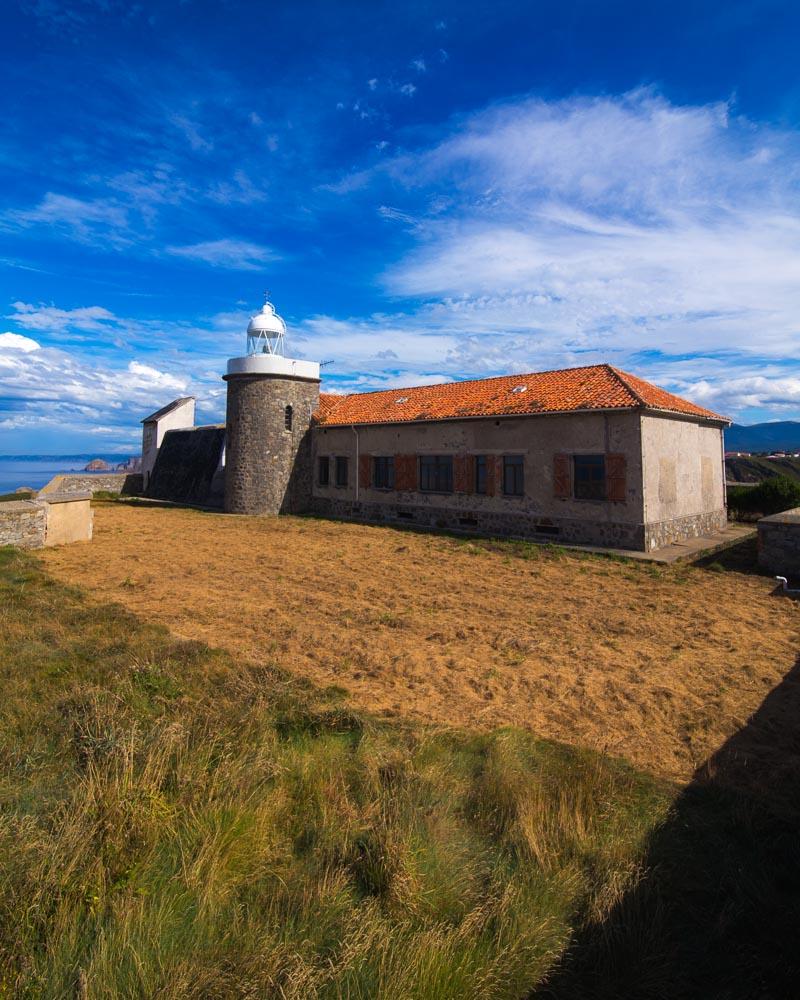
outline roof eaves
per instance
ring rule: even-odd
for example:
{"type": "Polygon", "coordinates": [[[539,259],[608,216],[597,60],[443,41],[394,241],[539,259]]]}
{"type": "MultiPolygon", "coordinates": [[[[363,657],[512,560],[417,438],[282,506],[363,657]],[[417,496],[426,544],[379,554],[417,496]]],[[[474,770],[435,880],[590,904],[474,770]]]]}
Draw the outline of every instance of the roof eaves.
{"type": "Polygon", "coordinates": [[[346,427],[387,425],[412,425],[418,423],[435,423],[468,420],[489,420],[534,417],[561,416],[576,414],[632,412],[640,408],[637,404],[615,406],[578,408],[558,410],[552,409],[537,411],[529,411],[502,413],[474,414],[439,417],[414,418],[402,420],[386,420],[382,419],[368,420],[350,420],[338,422],[334,422],[327,418],[321,421],[321,426],[342,428],[346,427]]]}
{"type": "Polygon", "coordinates": [[[139,421],[141,424],[152,422],[157,420],[171,412],[179,406],[190,401],[196,401],[196,397],[191,396],[187,397],[182,397],[174,400],[165,406],[139,421]]]}
{"type": "Polygon", "coordinates": [[[649,414],[661,415],[695,422],[699,420],[715,423],[726,426],[731,426],[733,422],[731,418],[700,408],[701,412],[694,413],[686,411],[653,406],[648,406],[645,407],[649,414]]]}

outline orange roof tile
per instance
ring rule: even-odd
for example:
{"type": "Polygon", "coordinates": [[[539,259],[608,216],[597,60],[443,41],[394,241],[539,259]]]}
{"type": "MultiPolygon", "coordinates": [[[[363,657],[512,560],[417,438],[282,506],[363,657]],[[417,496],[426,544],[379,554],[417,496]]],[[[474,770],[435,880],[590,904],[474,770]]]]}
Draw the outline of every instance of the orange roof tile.
{"type": "Polygon", "coordinates": [[[519,415],[614,409],[624,410],[649,409],[676,413],[729,423],[727,419],[607,364],[579,368],[505,376],[425,386],[342,395],[321,393],[317,421],[328,426],[441,420],[471,417],[519,415]]]}

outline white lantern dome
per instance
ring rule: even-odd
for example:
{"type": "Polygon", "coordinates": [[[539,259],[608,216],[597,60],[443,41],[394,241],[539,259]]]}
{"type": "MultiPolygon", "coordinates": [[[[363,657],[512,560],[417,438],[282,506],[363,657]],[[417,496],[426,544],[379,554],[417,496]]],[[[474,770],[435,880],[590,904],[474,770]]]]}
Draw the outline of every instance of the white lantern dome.
{"type": "Polygon", "coordinates": [[[320,373],[319,363],[301,359],[287,358],[285,354],[286,325],[283,319],[277,314],[273,305],[267,300],[259,313],[251,317],[247,329],[247,356],[228,359],[226,376],[258,376],[281,377],[319,381],[320,373]]]}
{"type": "Polygon", "coordinates": [[[284,356],[284,340],[286,333],[286,323],[276,312],[272,303],[266,301],[260,312],[251,317],[247,330],[247,346],[248,354],[266,354],[284,356]]]}

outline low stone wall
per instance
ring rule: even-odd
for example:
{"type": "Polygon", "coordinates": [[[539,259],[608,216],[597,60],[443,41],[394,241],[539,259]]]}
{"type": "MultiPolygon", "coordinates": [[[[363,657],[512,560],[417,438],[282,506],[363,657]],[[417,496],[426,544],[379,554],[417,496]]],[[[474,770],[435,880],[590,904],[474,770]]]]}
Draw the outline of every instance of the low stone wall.
{"type": "Polygon", "coordinates": [[[93,513],[91,509],[91,493],[86,492],[53,494],[44,498],[0,503],[0,545],[11,545],[22,548],[39,548],[46,545],[54,545],[91,540],[93,527],[93,513]]]}
{"type": "Polygon", "coordinates": [[[758,553],[759,565],[767,571],[800,581],[800,507],[788,511],[760,519],[757,526],[758,534],[758,553]]]}
{"type": "Polygon", "coordinates": [[[727,524],[727,511],[723,508],[716,511],[658,522],[652,522],[645,525],[645,551],[652,551],[663,548],[669,545],[685,541],[705,535],[713,534],[725,528],[727,524]]]}
{"type": "Polygon", "coordinates": [[[0,503],[0,545],[5,546],[11,545],[23,548],[35,548],[44,545],[46,526],[46,510],[45,505],[32,501],[11,501],[0,503]]]}
{"type": "Polygon", "coordinates": [[[105,491],[131,495],[140,495],[143,490],[143,478],[141,473],[117,472],[119,473],[72,473],[58,474],[44,487],[39,492],[39,496],[57,493],[79,493],[88,492],[93,494],[99,491],[105,491]]]}
{"type": "Polygon", "coordinates": [[[313,502],[313,512],[321,516],[379,524],[406,525],[468,534],[528,538],[542,541],[563,542],[642,551],[644,547],[644,525],[620,522],[599,522],[569,518],[551,518],[522,513],[506,512],[491,512],[415,505],[348,501],[316,497],[313,502]]]}

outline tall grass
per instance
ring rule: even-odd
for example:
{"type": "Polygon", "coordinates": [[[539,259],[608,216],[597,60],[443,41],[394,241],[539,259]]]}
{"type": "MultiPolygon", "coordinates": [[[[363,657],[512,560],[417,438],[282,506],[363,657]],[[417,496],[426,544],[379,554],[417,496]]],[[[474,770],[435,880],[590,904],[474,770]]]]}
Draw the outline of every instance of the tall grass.
{"type": "Polygon", "coordinates": [[[46,577],[31,557],[0,549],[0,684],[0,996],[56,998],[154,997],[407,998],[518,998],[535,986],[563,949],[577,914],[610,909],[634,877],[646,834],[666,814],[672,791],[622,764],[507,730],[482,735],[390,725],[351,711],[338,691],[317,691],[263,663],[243,663],[196,643],[181,643],[117,607],[100,605],[46,577]]]}

